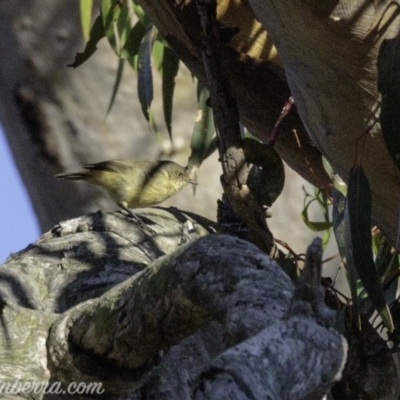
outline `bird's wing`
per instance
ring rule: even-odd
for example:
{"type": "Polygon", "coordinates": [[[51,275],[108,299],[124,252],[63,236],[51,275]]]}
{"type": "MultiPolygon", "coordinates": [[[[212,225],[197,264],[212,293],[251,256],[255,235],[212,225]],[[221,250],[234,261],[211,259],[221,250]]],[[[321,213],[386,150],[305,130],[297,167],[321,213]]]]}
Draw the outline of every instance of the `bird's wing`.
{"type": "MultiPolygon", "coordinates": [[[[103,170],[114,172],[122,172],[133,168],[132,164],[132,160],[126,159],[120,159],[116,160],[113,160],[105,161],[97,163],[90,164],[86,164],[83,166],[85,169],[94,170],[103,170]]],[[[142,161],[138,160],[134,162],[137,167],[142,163],[146,163],[148,161],[142,161]]]]}

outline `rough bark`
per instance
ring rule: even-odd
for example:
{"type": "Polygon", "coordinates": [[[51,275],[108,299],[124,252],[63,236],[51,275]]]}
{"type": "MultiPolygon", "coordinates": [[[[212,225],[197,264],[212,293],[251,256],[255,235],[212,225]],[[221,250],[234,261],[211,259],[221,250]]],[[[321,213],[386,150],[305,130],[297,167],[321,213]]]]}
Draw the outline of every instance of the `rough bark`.
{"type": "MultiPolygon", "coordinates": [[[[62,223],[24,250],[10,258],[1,268],[2,284],[1,343],[1,381],[13,383],[18,374],[22,382],[36,380],[54,383],[87,382],[101,382],[108,398],[176,398],[229,398],[230,393],[243,398],[259,398],[260,393],[274,399],[310,399],[325,393],[339,376],[345,359],[344,341],[331,327],[333,313],[323,303],[323,291],[318,278],[296,288],[273,260],[247,242],[229,236],[208,234],[213,228],[203,220],[174,210],[146,210],[139,215],[150,223],[155,233],[145,232],[123,213],[110,214],[98,213],[62,223]],[[17,356],[30,358],[30,368],[13,362],[17,356]],[[194,227],[182,234],[189,220],[194,227]],[[171,228],[167,231],[164,224],[167,219],[171,228]]],[[[30,394],[21,393],[7,398],[29,398],[30,394]]],[[[46,394],[44,398],[70,398],[66,396],[46,394]]]]}

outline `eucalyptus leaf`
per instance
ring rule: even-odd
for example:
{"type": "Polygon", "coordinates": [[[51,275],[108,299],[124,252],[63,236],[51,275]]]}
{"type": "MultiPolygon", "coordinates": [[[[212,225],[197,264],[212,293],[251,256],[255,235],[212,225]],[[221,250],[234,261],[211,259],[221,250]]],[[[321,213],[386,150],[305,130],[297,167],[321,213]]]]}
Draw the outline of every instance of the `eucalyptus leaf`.
{"type": "Polygon", "coordinates": [[[152,58],[154,67],[160,72],[162,72],[163,66],[164,49],[164,45],[160,41],[156,40],[157,35],[158,36],[156,28],[154,28],[153,37],[152,58]]]}
{"type": "Polygon", "coordinates": [[[163,106],[164,116],[165,122],[171,139],[172,141],[172,120],[173,98],[175,86],[175,79],[178,73],[180,60],[172,50],[168,47],[164,47],[162,63],[162,88],[163,106]]]}
{"type": "Polygon", "coordinates": [[[331,228],[333,224],[329,221],[311,221],[309,218],[308,211],[309,207],[314,201],[315,200],[310,200],[307,204],[305,208],[302,210],[301,215],[304,222],[310,229],[316,232],[319,232],[327,230],[331,228]]]}
{"type": "Polygon", "coordinates": [[[152,26],[148,26],[139,49],[138,58],[138,95],[142,110],[143,114],[148,122],[150,122],[150,118],[149,111],[153,98],[153,81],[151,61],[151,56],[153,41],[153,30],[152,26]]]}
{"type": "Polygon", "coordinates": [[[118,65],[117,72],[114,85],[113,87],[112,94],[109,105],[107,109],[106,116],[107,117],[113,106],[115,101],[115,99],[119,89],[123,74],[124,65],[125,63],[124,59],[119,59],[118,61],[118,65]]]}
{"type": "Polygon", "coordinates": [[[333,187],[332,190],[333,201],[332,220],[333,229],[340,255],[347,272],[347,279],[349,284],[352,300],[353,320],[358,329],[361,330],[361,326],[360,307],[358,295],[358,275],[354,265],[352,256],[348,261],[346,256],[347,250],[346,236],[350,236],[350,232],[346,235],[345,229],[349,226],[345,222],[345,216],[346,198],[341,191],[333,187]]]}
{"type": "Polygon", "coordinates": [[[89,40],[92,17],[93,0],[80,0],[80,9],[81,23],[84,40],[87,41],[89,40]]]}
{"type": "Polygon", "coordinates": [[[315,187],[314,188],[314,196],[310,195],[303,186],[305,194],[305,200],[310,197],[312,198],[304,203],[303,209],[301,213],[301,217],[308,228],[315,232],[324,232],[322,237],[323,241],[323,247],[326,248],[330,238],[330,230],[332,227],[332,223],[329,217],[329,203],[327,198],[322,191],[315,187]],[[319,205],[323,215],[324,221],[311,221],[309,217],[309,207],[315,202],[319,205]]]}
{"type": "Polygon", "coordinates": [[[393,332],[393,322],[386,302],[379,275],[374,263],[372,250],[371,221],[372,200],[368,180],[362,168],[359,166],[352,168],[349,179],[347,200],[346,205],[346,216],[347,220],[346,239],[347,244],[346,253],[347,263],[353,263],[359,277],[373,306],[378,312],[388,330],[393,332]]]}
{"type": "Polygon", "coordinates": [[[153,23],[151,21],[150,19],[143,9],[137,2],[138,1],[132,1],[131,5],[132,3],[133,10],[135,14],[139,20],[141,22],[142,26],[146,27],[153,23]]]}
{"type": "Polygon", "coordinates": [[[338,190],[345,196],[347,195],[347,185],[335,171],[329,162],[325,157],[322,157],[322,160],[324,168],[328,174],[332,181],[334,187],[338,190]]]}
{"type": "Polygon", "coordinates": [[[139,20],[131,30],[128,36],[123,48],[121,52],[121,56],[129,61],[130,64],[133,68],[137,68],[136,62],[138,57],[139,51],[140,46],[145,34],[146,29],[139,20]]]}
{"type": "Polygon", "coordinates": [[[128,1],[112,0],[102,0],[101,9],[101,16],[102,16],[105,33],[111,47],[118,56],[121,57],[127,39],[131,30],[131,24],[130,11],[128,1]]]}
{"type": "Polygon", "coordinates": [[[375,241],[378,248],[375,260],[375,264],[382,283],[383,282],[390,282],[392,283],[384,290],[386,301],[388,304],[392,303],[396,298],[398,282],[398,279],[392,279],[393,276],[396,276],[399,270],[399,255],[385,237],[382,233],[375,235],[375,241]]]}
{"type": "Polygon", "coordinates": [[[95,20],[90,32],[90,38],[86,45],[85,50],[81,53],[77,53],[74,62],[68,66],[76,68],[88,60],[97,49],[97,44],[101,39],[105,37],[105,32],[101,16],[98,16],[95,20]]]}
{"type": "Polygon", "coordinates": [[[151,109],[152,108],[149,108],[148,113],[149,117],[148,124],[151,132],[152,132],[157,135],[156,136],[161,143],[162,139],[162,138],[158,130],[158,129],[154,115],[151,109]]]}
{"type": "Polygon", "coordinates": [[[212,109],[207,105],[209,94],[207,90],[203,85],[199,85],[198,92],[198,107],[196,120],[192,134],[191,145],[191,154],[188,161],[188,170],[190,171],[194,168],[198,168],[202,163],[210,154],[210,147],[215,148],[212,144],[213,142],[213,137],[215,133],[215,129],[212,109]]]}

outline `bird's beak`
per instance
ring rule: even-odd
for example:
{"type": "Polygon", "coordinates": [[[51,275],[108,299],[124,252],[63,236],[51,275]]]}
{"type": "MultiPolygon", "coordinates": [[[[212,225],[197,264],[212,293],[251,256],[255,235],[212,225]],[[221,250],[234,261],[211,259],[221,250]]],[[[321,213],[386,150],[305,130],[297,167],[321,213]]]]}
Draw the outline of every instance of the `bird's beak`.
{"type": "Polygon", "coordinates": [[[187,183],[189,183],[193,185],[198,185],[198,184],[195,180],[191,179],[187,179],[187,183]]]}

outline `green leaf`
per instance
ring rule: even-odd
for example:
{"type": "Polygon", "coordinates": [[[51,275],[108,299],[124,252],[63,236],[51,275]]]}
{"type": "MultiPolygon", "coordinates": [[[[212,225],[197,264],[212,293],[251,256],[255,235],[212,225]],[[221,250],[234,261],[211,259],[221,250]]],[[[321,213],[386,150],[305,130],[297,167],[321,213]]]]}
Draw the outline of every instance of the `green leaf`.
{"type": "Polygon", "coordinates": [[[392,276],[397,274],[399,270],[400,265],[399,254],[393,253],[387,271],[385,282],[391,283],[389,285],[385,290],[385,296],[387,304],[391,304],[397,299],[398,285],[399,281],[398,277],[392,280],[392,276]]]}
{"type": "Polygon", "coordinates": [[[347,279],[349,284],[352,300],[353,317],[358,330],[361,330],[360,305],[358,295],[358,275],[353,262],[352,258],[347,262],[346,252],[347,248],[345,226],[345,215],[346,199],[342,192],[334,187],[332,190],[333,202],[332,219],[333,229],[341,258],[346,268],[347,274],[347,279]]]}
{"type": "Polygon", "coordinates": [[[328,229],[324,231],[322,235],[322,245],[325,250],[329,242],[331,235],[331,229],[328,229]]]}
{"type": "Polygon", "coordinates": [[[90,34],[90,38],[85,47],[84,52],[76,54],[75,60],[72,64],[68,65],[74,68],[76,68],[82,64],[90,58],[93,53],[97,50],[97,44],[101,39],[105,37],[105,32],[102,19],[99,15],[95,21],[91,29],[90,34]]]}
{"type": "Polygon", "coordinates": [[[158,31],[156,37],[156,41],[160,43],[163,47],[167,47],[170,48],[169,44],[165,39],[163,35],[158,31]]]}
{"type": "Polygon", "coordinates": [[[146,29],[139,20],[130,31],[121,53],[121,57],[127,59],[130,64],[133,68],[137,67],[136,63],[139,51],[140,46],[145,34],[146,29]]]}
{"type": "Polygon", "coordinates": [[[162,138],[160,134],[159,133],[157,125],[155,120],[154,115],[151,109],[149,108],[148,112],[149,118],[148,124],[151,131],[151,132],[155,133],[160,142],[162,141],[162,138]]]}
{"type": "Polygon", "coordinates": [[[314,187],[314,196],[311,195],[303,188],[305,192],[305,201],[308,197],[312,198],[305,204],[301,213],[301,217],[308,228],[315,232],[320,232],[324,231],[323,236],[323,247],[325,248],[329,242],[330,236],[330,228],[332,227],[332,223],[329,217],[329,203],[327,197],[318,188],[314,187]],[[317,202],[321,209],[323,214],[324,221],[311,221],[309,217],[309,209],[310,205],[315,202],[317,202]]]}
{"type": "Polygon", "coordinates": [[[210,149],[215,147],[211,143],[213,143],[213,137],[215,133],[215,129],[212,109],[207,104],[209,94],[207,90],[203,85],[199,84],[199,91],[198,110],[191,141],[191,154],[188,161],[188,170],[197,169],[210,154],[210,149]]]}
{"type": "Polygon", "coordinates": [[[112,94],[109,105],[107,109],[105,118],[106,118],[111,110],[115,100],[122,79],[124,66],[125,62],[124,59],[119,59],[118,62],[118,67],[115,82],[113,88],[112,94]]]}
{"type": "Polygon", "coordinates": [[[385,291],[385,296],[387,304],[392,303],[396,298],[398,282],[398,279],[392,280],[392,276],[396,276],[399,269],[399,255],[388,241],[382,233],[375,235],[374,240],[377,249],[375,263],[381,282],[393,281],[385,291]]]}
{"type": "Polygon", "coordinates": [[[131,30],[131,13],[129,7],[129,3],[127,0],[123,1],[119,0],[102,0],[101,13],[106,36],[114,52],[120,57],[122,56],[122,51],[131,30]]]}
{"type": "Polygon", "coordinates": [[[135,14],[139,20],[141,22],[142,26],[147,27],[152,23],[150,19],[143,9],[136,1],[132,1],[132,4],[133,10],[135,14]]]}
{"type": "Polygon", "coordinates": [[[211,140],[211,141],[208,146],[204,155],[204,160],[206,159],[218,149],[217,145],[218,143],[218,139],[215,135],[211,140]]]}
{"type": "Polygon", "coordinates": [[[372,250],[371,219],[372,202],[370,189],[367,177],[361,167],[355,167],[351,170],[349,179],[347,200],[345,212],[345,217],[347,226],[346,231],[346,237],[347,247],[346,252],[347,264],[353,263],[354,267],[357,272],[373,306],[378,312],[388,330],[393,332],[393,322],[388,308],[386,302],[379,275],[374,263],[372,250]]]}
{"type": "Polygon", "coordinates": [[[153,98],[153,82],[151,62],[151,55],[153,40],[153,30],[151,26],[146,29],[144,37],[139,49],[138,58],[138,94],[141,107],[143,114],[148,122],[150,121],[149,111],[153,98]]]}
{"type": "Polygon", "coordinates": [[[315,232],[319,232],[327,230],[331,228],[332,226],[331,222],[326,222],[310,221],[308,214],[308,209],[309,205],[315,200],[311,200],[307,205],[302,211],[301,215],[303,220],[307,226],[308,227],[315,232]]]}
{"type": "Polygon", "coordinates": [[[153,37],[153,44],[152,53],[153,63],[156,69],[160,72],[162,72],[163,66],[164,49],[164,45],[159,41],[155,39],[158,35],[156,33],[156,28],[154,28],[153,37]]]}
{"type": "Polygon", "coordinates": [[[172,141],[172,126],[171,128],[172,120],[173,97],[175,86],[175,78],[177,75],[179,68],[179,64],[180,60],[172,50],[167,47],[164,47],[163,57],[162,64],[162,88],[163,106],[164,116],[165,122],[171,139],[172,141]]]}
{"type": "Polygon", "coordinates": [[[92,17],[93,0],[80,0],[80,9],[81,23],[84,40],[87,41],[89,40],[90,29],[92,17]]]}
{"type": "Polygon", "coordinates": [[[333,169],[329,162],[326,158],[322,156],[322,160],[324,168],[330,177],[333,183],[333,186],[338,190],[345,196],[347,195],[347,186],[343,180],[340,177],[333,169]]]}
{"type": "Polygon", "coordinates": [[[387,40],[386,38],[382,43],[379,51],[377,63],[378,73],[378,89],[382,95],[380,121],[382,129],[382,133],[387,149],[398,169],[400,170],[400,79],[400,44],[398,38],[387,40]]]}

